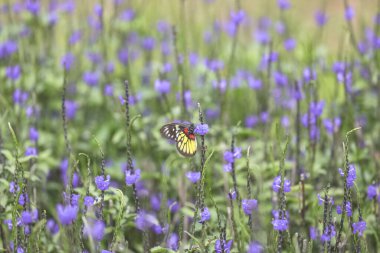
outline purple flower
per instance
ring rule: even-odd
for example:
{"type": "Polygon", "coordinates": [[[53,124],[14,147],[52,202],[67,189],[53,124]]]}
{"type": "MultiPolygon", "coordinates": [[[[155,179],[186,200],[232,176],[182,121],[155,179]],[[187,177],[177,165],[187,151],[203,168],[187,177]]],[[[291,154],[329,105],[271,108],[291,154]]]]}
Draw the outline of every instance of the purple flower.
{"type": "Polygon", "coordinates": [[[274,82],[275,80],[276,85],[281,86],[286,86],[288,83],[288,79],[286,75],[278,71],[275,71],[273,74],[274,82]]]}
{"type": "Polygon", "coordinates": [[[8,66],[6,69],[6,75],[9,79],[13,80],[17,80],[20,77],[21,73],[21,69],[19,65],[14,65],[16,66],[8,66]]]}
{"type": "Polygon", "coordinates": [[[95,197],[89,196],[85,196],[84,199],[84,205],[88,207],[89,207],[93,206],[95,201],[94,198],[95,197]]]}
{"type": "Polygon", "coordinates": [[[57,210],[58,217],[62,225],[68,225],[72,223],[76,219],[78,211],[78,206],[70,206],[72,205],[63,206],[59,204],[56,208],[57,210]]]}
{"type": "Polygon", "coordinates": [[[134,10],[132,9],[127,9],[123,11],[120,16],[120,19],[124,21],[129,22],[133,20],[135,18],[136,14],[134,10]]]}
{"type": "Polygon", "coordinates": [[[224,79],[220,79],[222,80],[217,81],[219,80],[214,80],[212,81],[212,85],[214,89],[218,89],[221,93],[224,93],[226,91],[227,85],[227,81],[224,79]]]}
{"type": "Polygon", "coordinates": [[[200,172],[194,172],[190,171],[186,173],[186,177],[194,184],[200,180],[201,174],[200,172]]]}
{"type": "Polygon", "coordinates": [[[245,16],[245,12],[242,10],[240,10],[236,12],[230,12],[230,18],[231,22],[235,24],[239,24],[244,20],[245,16]]]}
{"type": "Polygon", "coordinates": [[[257,209],[257,200],[255,199],[243,199],[242,202],[242,206],[243,210],[246,215],[251,215],[253,211],[257,209]]]}
{"type": "Polygon", "coordinates": [[[80,194],[72,194],[71,197],[71,205],[74,206],[78,206],[79,204],[80,194]]]}
{"type": "Polygon", "coordinates": [[[20,104],[20,105],[25,103],[27,100],[29,96],[28,92],[25,92],[19,89],[16,89],[13,94],[13,100],[15,104],[20,104]]]}
{"type": "Polygon", "coordinates": [[[113,96],[113,92],[114,90],[112,85],[111,84],[107,84],[106,86],[105,84],[104,90],[104,94],[107,96],[113,96]]]}
{"type": "Polygon", "coordinates": [[[336,233],[334,225],[329,225],[325,230],[323,234],[321,235],[320,240],[323,242],[330,241],[336,234],[336,233]]]}
{"type": "Polygon", "coordinates": [[[230,163],[225,164],[223,166],[223,170],[228,173],[232,171],[232,164],[230,163]]]}
{"type": "Polygon", "coordinates": [[[309,108],[311,116],[312,114],[314,117],[318,117],[322,114],[324,107],[325,103],[322,99],[322,101],[316,102],[311,102],[309,108]]]}
{"type": "Polygon", "coordinates": [[[150,198],[150,202],[152,209],[152,210],[156,211],[156,212],[160,210],[161,206],[161,196],[157,194],[153,194],[150,198]]]}
{"type": "Polygon", "coordinates": [[[166,243],[167,247],[171,249],[176,251],[177,249],[178,251],[178,246],[179,238],[177,234],[175,233],[171,233],[168,238],[166,243]]]}
{"type": "Polygon", "coordinates": [[[282,10],[286,10],[290,8],[291,6],[290,2],[287,0],[278,0],[277,2],[280,9],[282,10]]]}
{"type": "Polygon", "coordinates": [[[46,226],[52,235],[56,234],[56,232],[57,234],[59,230],[59,226],[53,219],[49,219],[46,224],[46,226]]]}
{"type": "MultiPolygon", "coordinates": [[[[278,192],[279,192],[281,185],[281,176],[276,176],[274,180],[272,186],[273,191],[278,192]]],[[[290,180],[285,179],[284,186],[284,192],[290,192],[291,188],[291,184],[290,180]]]]}
{"type": "Polygon", "coordinates": [[[94,240],[99,241],[100,241],[103,239],[105,232],[105,224],[104,222],[100,220],[96,220],[96,221],[91,222],[85,226],[84,234],[88,236],[91,236],[94,240]]]}
{"type": "Polygon", "coordinates": [[[206,135],[208,133],[209,129],[208,125],[206,124],[200,124],[196,125],[196,126],[194,130],[194,133],[200,135],[206,135]]]}
{"type": "Polygon", "coordinates": [[[256,242],[251,242],[249,245],[247,252],[248,253],[260,253],[264,252],[264,248],[263,247],[260,243],[256,242]]]}
{"type": "Polygon", "coordinates": [[[70,45],[74,45],[76,43],[81,40],[82,36],[82,32],[79,30],[75,30],[77,31],[73,31],[71,35],[70,34],[69,43],[70,45]]]}
{"type": "Polygon", "coordinates": [[[161,95],[168,94],[170,92],[171,86],[170,82],[166,80],[161,80],[157,79],[155,82],[155,90],[161,95]]]}
{"type": "Polygon", "coordinates": [[[375,185],[369,185],[367,189],[367,198],[370,199],[374,199],[376,197],[377,193],[377,189],[375,185]]]}
{"type": "Polygon", "coordinates": [[[24,204],[29,202],[29,197],[27,193],[23,194],[20,194],[19,200],[18,201],[19,205],[24,206],[24,204]]]}
{"type": "Polygon", "coordinates": [[[142,46],[144,50],[148,51],[152,51],[153,50],[155,45],[155,41],[154,38],[150,37],[146,37],[148,38],[144,38],[142,42],[142,46]]]}
{"type": "Polygon", "coordinates": [[[6,225],[7,225],[8,229],[11,231],[13,227],[13,224],[11,219],[6,219],[6,221],[5,219],[3,223],[6,225]]]}
{"type": "Polygon", "coordinates": [[[126,170],[125,173],[125,181],[128,186],[130,186],[134,184],[140,179],[141,175],[141,171],[140,169],[136,169],[133,173],[132,170],[126,170]]]}
{"type": "Polygon", "coordinates": [[[198,222],[203,223],[207,221],[210,220],[211,216],[211,215],[208,208],[207,207],[203,208],[203,209],[200,214],[200,221],[198,222]]]}
{"type": "Polygon", "coordinates": [[[233,241],[231,240],[226,243],[226,241],[223,241],[223,243],[224,247],[223,248],[220,240],[219,238],[217,241],[216,239],[215,246],[215,252],[218,253],[229,253],[231,249],[233,241]]]}
{"type": "Polygon", "coordinates": [[[13,181],[12,180],[9,184],[9,192],[14,193],[18,191],[19,189],[18,185],[13,181]]]}
{"type": "Polygon", "coordinates": [[[61,60],[61,63],[65,69],[66,71],[70,70],[75,60],[75,58],[73,54],[69,52],[63,56],[61,60]]]}
{"type": "Polygon", "coordinates": [[[318,235],[318,231],[317,228],[316,228],[312,226],[309,228],[310,239],[312,240],[316,240],[318,235]]]}
{"type": "Polygon", "coordinates": [[[8,57],[15,53],[18,49],[18,47],[17,42],[10,40],[8,40],[1,44],[0,42],[0,59],[8,57]]]}
{"type": "Polygon", "coordinates": [[[245,125],[247,128],[251,128],[255,126],[259,123],[259,119],[256,115],[253,115],[246,117],[245,121],[245,125]]]}
{"type": "Polygon", "coordinates": [[[29,224],[36,222],[38,219],[38,211],[39,210],[35,209],[34,210],[30,212],[28,211],[22,211],[21,216],[21,220],[22,224],[26,225],[29,224]]]}
{"type": "Polygon", "coordinates": [[[348,6],[345,10],[345,16],[346,20],[351,21],[355,15],[355,13],[354,9],[350,6],[348,6]]]}
{"type": "Polygon", "coordinates": [[[324,201],[324,200],[318,192],[317,196],[318,200],[318,205],[322,205],[324,201]]]}
{"type": "Polygon", "coordinates": [[[305,68],[303,71],[303,79],[305,83],[308,83],[313,80],[316,80],[316,73],[314,69],[309,68],[305,68]]]}
{"type": "Polygon", "coordinates": [[[233,154],[231,151],[225,151],[224,154],[224,160],[228,163],[232,163],[236,160],[234,159],[238,159],[242,157],[241,150],[242,152],[242,149],[238,147],[235,147],[234,152],[233,154]]]}
{"type": "MultiPolygon", "coordinates": [[[[346,203],[346,213],[348,217],[351,217],[352,215],[352,211],[351,204],[348,200],[346,203]]],[[[337,204],[336,209],[337,214],[342,214],[342,208],[339,204],[338,206],[337,204]]]]}
{"type": "Polygon", "coordinates": [[[318,26],[322,27],[323,26],[327,23],[328,19],[326,14],[325,12],[321,10],[317,10],[314,15],[315,22],[316,22],[318,26]]]}
{"type": "Polygon", "coordinates": [[[118,59],[123,65],[127,65],[128,64],[129,56],[128,48],[121,48],[118,52],[118,59]]]}
{"type": "MultiPolygon", "coordinates": [[[[348,168],[347,183],[347,187],[350,188],[352,187],[356,178],[356,170],[354,165],[350,164],[349,163],[348,168]]],[[[340,175],[344,177],[344,173],[342,169],[340,167],[338,170],[340,174],[340,175]]]]}
{"type": "Polygon", "coordinates": [[[37,129],[33,127],[32,126],[29,130],[29,137],[31,141],[37,141],[39,137],[39,133],[37,129]]]}
{"type": "Polygon", "coordinates": [[[26,151],[25,152],[25,156],[37,156],[37,149],[34,147],[27,147],[26,151]]]}
{"type": "Polygon", "coordinates": [[[329,133],[331,135],[335,133],[339,130],[341,123],[341,119],[337,117],[333,119],[324,119],[323,122],[325,128],[327,133],[329,133]]]}
{"type": "Polygon", "coordinates": [[[105,179],[103,175],[100,176],[96,176],[95,179],[95,183],[98,189],[102,191],[104,191],[108,189],[110,184],[110,175],[107,175],[107,176],[105,179]]]}
{"type": "Polygon", "coordinates": [[[39,0],[26,0],[25,5],[26,10],[28,10],[31,14],[36,15],[39,13],[40,8],[40,4],[39,0]]]}
{"type": "Polygon", "coordinates": [[[270,35],[267,31],[260,29],[259,29],[255,31],[254,36],[257,42],[263,45],[264,45],[268,44],[271,40],[271,36],[270,35]]]}
{"type": "Polygon", "coordinates": [[[289,38],[285,40],[284,43],[284,48],[288,51],[293,51],[297,44],[295,39],[293,38],[289,38]]]}
{"type": "Polygon", "coordinates": [[[211,71],[216,72],[224,68],[224,62],[220,60],[214,59],[206,59],[205,62],[206,67],[211,71]]]}
{"type": "Polygon", "coordinates": [[[260,79],[256,79],[254,76],[250,75],[247,78],[247,82],[249,87],[255,90],[261,89],[262,87],[262,81],[260,79]]]}
{"type": "Polygon", "coordinates": [[[276,219],[272,221],[272,223],[274,230],[280,231],[284,231],[288,229],[288,220],[286,219],[276,219]]]}
{"type": "Polygon", "coordinates": [[[366,230],[366,222],[364,221],[359,221],[357,222],[352,224],[353,228],[353,232],[354,234],[358,233],[360,237],[361,236],[362,236],[364,231],[366,230]]]}
{"type": "Polygon", "coordinates": [[[83,75],[83,79],[86,84],[90,86],[96,86],[98,84],[100,77],[98,73],[96,72],[85,72],[83,75]]]}
{"type": "Polygon", "coordinates": [[[73,119],[75,117],[77,108],[78,108],[77,103],[74,101],[69,100],[65,100],[65,104],[66,114],[67,119],[73,119]]]}

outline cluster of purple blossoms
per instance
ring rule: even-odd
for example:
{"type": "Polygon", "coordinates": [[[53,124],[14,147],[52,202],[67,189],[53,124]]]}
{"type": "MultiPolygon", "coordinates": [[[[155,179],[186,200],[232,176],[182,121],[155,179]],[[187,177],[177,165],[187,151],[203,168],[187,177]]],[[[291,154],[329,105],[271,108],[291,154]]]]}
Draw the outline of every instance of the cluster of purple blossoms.
{"type": "MultiPolygon", "coordinates": [[[[276,178],[275,176],[273,183],[272,182],[272,187],[273,191],[278,193],[280,189],[281,185],[281,176],[277,176],[276,178]]],[[[285,179],[284,184],[284,192],[290,192],[291,188],[291,184],[290,180],[285,179]]]]}
{"type": "Polygon", "coordinates": [[[100,241],[103,239],[105,232],[105,227],[106,229],[105,223],[101,220],[89,220],[91,221],[87,223],[84,229],[84,235],[92,238],[96,241],[100,241]]]}
{"type": "Polygon", "coordinates": [[[95,183],[98,189],[102,191],[104,191],[108,189],[110,184],[110,175],[107,175],[106,179],[103,175],[99,176],[96,176],[95,179],[95,183]]]}
{"type": "Polygon", "coordinates": [[[9,79],[14,81],[18,79],[21,75],[21,67],[19,65],[16,65],[12,66],[8,66],[6,69],[6,75],[8,79],[9,77],[9,79]]]}
{"type": "Polygon", "coordinates": [[[266,111],[262,112],[261,112],[259,116],[255,115],[251,115],[246,117],[245,122],[245,126],[248,128],[252,128],[254,127],[261,122],[263,124],[265,124],[269,122],[270,118],[270,116],[268,112],[266,111]]]}
{"type": "Polygon", "coordinates": [[[139,169],[137,169],[133,171],[131,170],[126,170],[125,173],[125,179],[126,185],[130,186],[134,184],[140,179],[141,175],[141,170],[139,169]]]}
{"type": "Polygon", "coordinates": [[[171,233],[168,238],[166,243],[167,247],[171,249],[176,251],[177,249],[178,251],[179,243],[179,236],[175,233],[171,233]]]}
{"type": "Polygon", "coordinates": [[[16,52],[17,52],[18,48],[17,42],[10,40],[9,40],[2,43],[0,43],[0,59],[3,59],[8,57],[12,55],[16,52]]]}
{"type": "Polygon", "coordinates": [[[169,81],[165,80],[163,80],[157,79],[155,82],[155,88],[156,92],[160,94],[160,95],[164,95],[169,93],[171,88],[171,85],[169,81]]]}
{"type": "Polygon", "coordinates": [[[320,137],[320,131],[318,125],[318,120],[322,114],[325,105],[325,101],[321,101],[317,102],[312,102],[310,103],[308,112],[303,115],[302,114],[301,122],[304,127],[309,129],[309,136],[310,140],[315,141],[317,141],[320,137]]]}
{"type": "Polygon", "coordinates": [[[209,131],[209,126],[206,124],[199,124],[195,126],[194,133],[200,135],[206,135],[209,131]]]}
{"type": "Polygon", "coordinates": [[[194,184],[198,182],[199,181],[201,176],[201,172],[196,172],[190,171],[186,173],[186,177],[194,184]]]}
{"type": "Polygon", "coordinates": [[[211,216],[211,215],[208,208],[206,207],[204,207],[203,210],[201,210],[199,223],[205,223],[205,222],[210,220],[211,216]]]}
{"type": "Polygon", "coordinates": [[[355,223],[352,224],[353,229],[353,233],[355,234],[358,233],[360,237],[361,236],[362,236],[364,231],[366,230],[366,222],[362,220],[359,219],[359,221],[355,223]]]}
{"type": "Polygon", "coordinates": [[[274,230],[280,231],[284,231],[288,229],[288,220],[286,219],[274,219],[272,222],[272,223],[274,230]]]}
{"type": "Polygon", "coordinates": [[[220,240],[218,240],[220,239],[216,240],[215,245],[215,251],[216,253],[220,253],[224,252],[225,253],[229,253],[231,250],[233,241],[231,240],[227,241],[229,242],[223,241],[224,248],[223,246],[222,248],[222,244],[220,240]]]}
{"type": "Polygon", "coordinates": [[[230,151],[225,151],[224,154],[224,162],[225,160],[226,164],[224,164],[224,171],[227,172],[231,172],[232,170],[232,163],[234,163],[236,159],[238,159],[242,157],[241,148],[237,147],[235,147],[234,152],[230,151]]]}
{"type": "Polygon", "coordinates": [[[238,28],[238,27],[243,21],[245,17],[245,12],[242,10],[240,10],[236,12],[230,12],[230,18],[225,27],[227,34],[232,37],[236,36],[238,28]]]}
{"type": "Polygon", "coordinates": [[[135,220],[135,224],[138,229],[142,231],[145,231],[149,229],[155,233],[156,234],[162,234],[167,232],[168,230],[168,225],[162,226],[160,226],[159,222],[155,214],[146,212],[145,210],[141,210],[137,215],[135,220]]]}
{"type": "Polygon", "coordinates": [[[22,211],[21,216],[21,220],[22,224],[27,225],[33,223],[35,223],[38,219],[38,211],[39,210],[35,209],[31,211],[22,211]]]}
{"type": "Polygon", "coordinates": [[[65,206],[61,205],[57,205],[57,207],[56,208],[59,220],[62,225],[69,225],[73,223],[76,220],[78,211],[78,206],[67,205],[65,206]]]}
{"type": "MultiPolygon", "coordinates": [[[[346,203],[346,213],[348,217],[351,217],[352,215],[352,210],[351,203],[352,202],[348,201],[346,203]]],[[[336,209],[337,214],[342,214],[342,208],[339,204],[338,206],[337,204],[336,209]]]]}
{"type": "Polygon", "coordinates": [[[263,247],[260,243],[256,242],[251,242],[248,247],[247,253],[260,253],[264,252],[264,248],[263,247]]]}
{"type": "Polygon", "coordinates": [[[380,202],[380,193],[379,195],[380,188],[378,186],[371,184],[373,185],[369,185],[367,189],[367,198],[371,200],[377,198],[377,201],[380,202]]]}
{"type": "MultiPolygon", "coordinates": [[[[348,188],[352,188],[354,184],[354,182],[356,178],[356,170],[354,165],[353,164],[349,164],[348,166],[347,177],[347,186],[348,188]]],[[[340,167],[338,170],[340,175],[343,177],[345,176],[344,173],[344,172],[340,167]]]]}
{"type": "Polygon", "coordinates": [[[258,204],[256,199],[243,199],[242,202],[242,206],[243,210],[246,215],[251,215],[254,210],[257,210],[258,204]]]}
{"type": "Polygon", "coordinates": [[[13,100],[14,104],[17,104],[21,105],[25,104],[26,100],[27,101],[29,97],[29,93],[20,89],[15,89],[15,90],[13,94],[13,100]]]}
{"type": "Polygon", "coordinates": [[[331,241],[334,236],[335,238],[336,233],[334,225],[330,224],[332,225],[328,225],[325,230],[323,234],[322,234],[320,238],[321,242],[324,242],[331,241]]]}

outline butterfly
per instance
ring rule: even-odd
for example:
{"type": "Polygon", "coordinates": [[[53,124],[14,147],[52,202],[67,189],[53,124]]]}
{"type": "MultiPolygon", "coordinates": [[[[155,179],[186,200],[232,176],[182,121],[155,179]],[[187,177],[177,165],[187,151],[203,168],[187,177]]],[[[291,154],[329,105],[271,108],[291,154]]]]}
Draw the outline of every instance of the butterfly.
{"type": "Polygon", "coordinates": [[[194,131],[195,127],[193,123],[188,124],[184,123],[170,123],[161,127],[160,132],[162,136],[170,140],[175,140],[177,149],[180,154],[186,157],[194,156],[197,150],[197,142],[196,137],[194,131]]]}

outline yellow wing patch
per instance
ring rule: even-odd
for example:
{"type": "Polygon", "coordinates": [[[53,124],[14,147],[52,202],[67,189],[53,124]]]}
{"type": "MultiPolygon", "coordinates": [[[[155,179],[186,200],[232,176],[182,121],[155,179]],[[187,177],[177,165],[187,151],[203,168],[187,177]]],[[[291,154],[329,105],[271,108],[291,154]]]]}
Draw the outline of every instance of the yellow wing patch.
{"type": "Polygon", "coordinates": [[[187,137],[185,133],[182,132],[178,134],[176,142],[177,143],[176,145],[177,149],[182,156],[189,157],[195,155],[195,154],[197,150],[197,143],[196,139],[193,140],[188,137],[187,137]]]}

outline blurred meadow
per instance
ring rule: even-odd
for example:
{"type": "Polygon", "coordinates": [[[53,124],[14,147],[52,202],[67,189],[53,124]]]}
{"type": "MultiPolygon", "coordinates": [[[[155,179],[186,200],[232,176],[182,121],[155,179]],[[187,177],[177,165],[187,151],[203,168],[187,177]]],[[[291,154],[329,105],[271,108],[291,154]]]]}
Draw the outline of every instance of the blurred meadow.
{"type": "Polygon", "coordinates": [[[168,1],[116,0],[83,1],[65,0],[0,0],[0,252],[153,252],[249,252],[380,252],[380,1],[367,0],[317,1],[283,0],[253,1],[233,0],[172,0],[168,1]],[[177,151],[176,143],[191,142],[192,124],[198,145],[195,155],[183,156],[177,151]],[[162,126],[175,122],[176,139],[168,140],[159,132],[162,126]]]}

